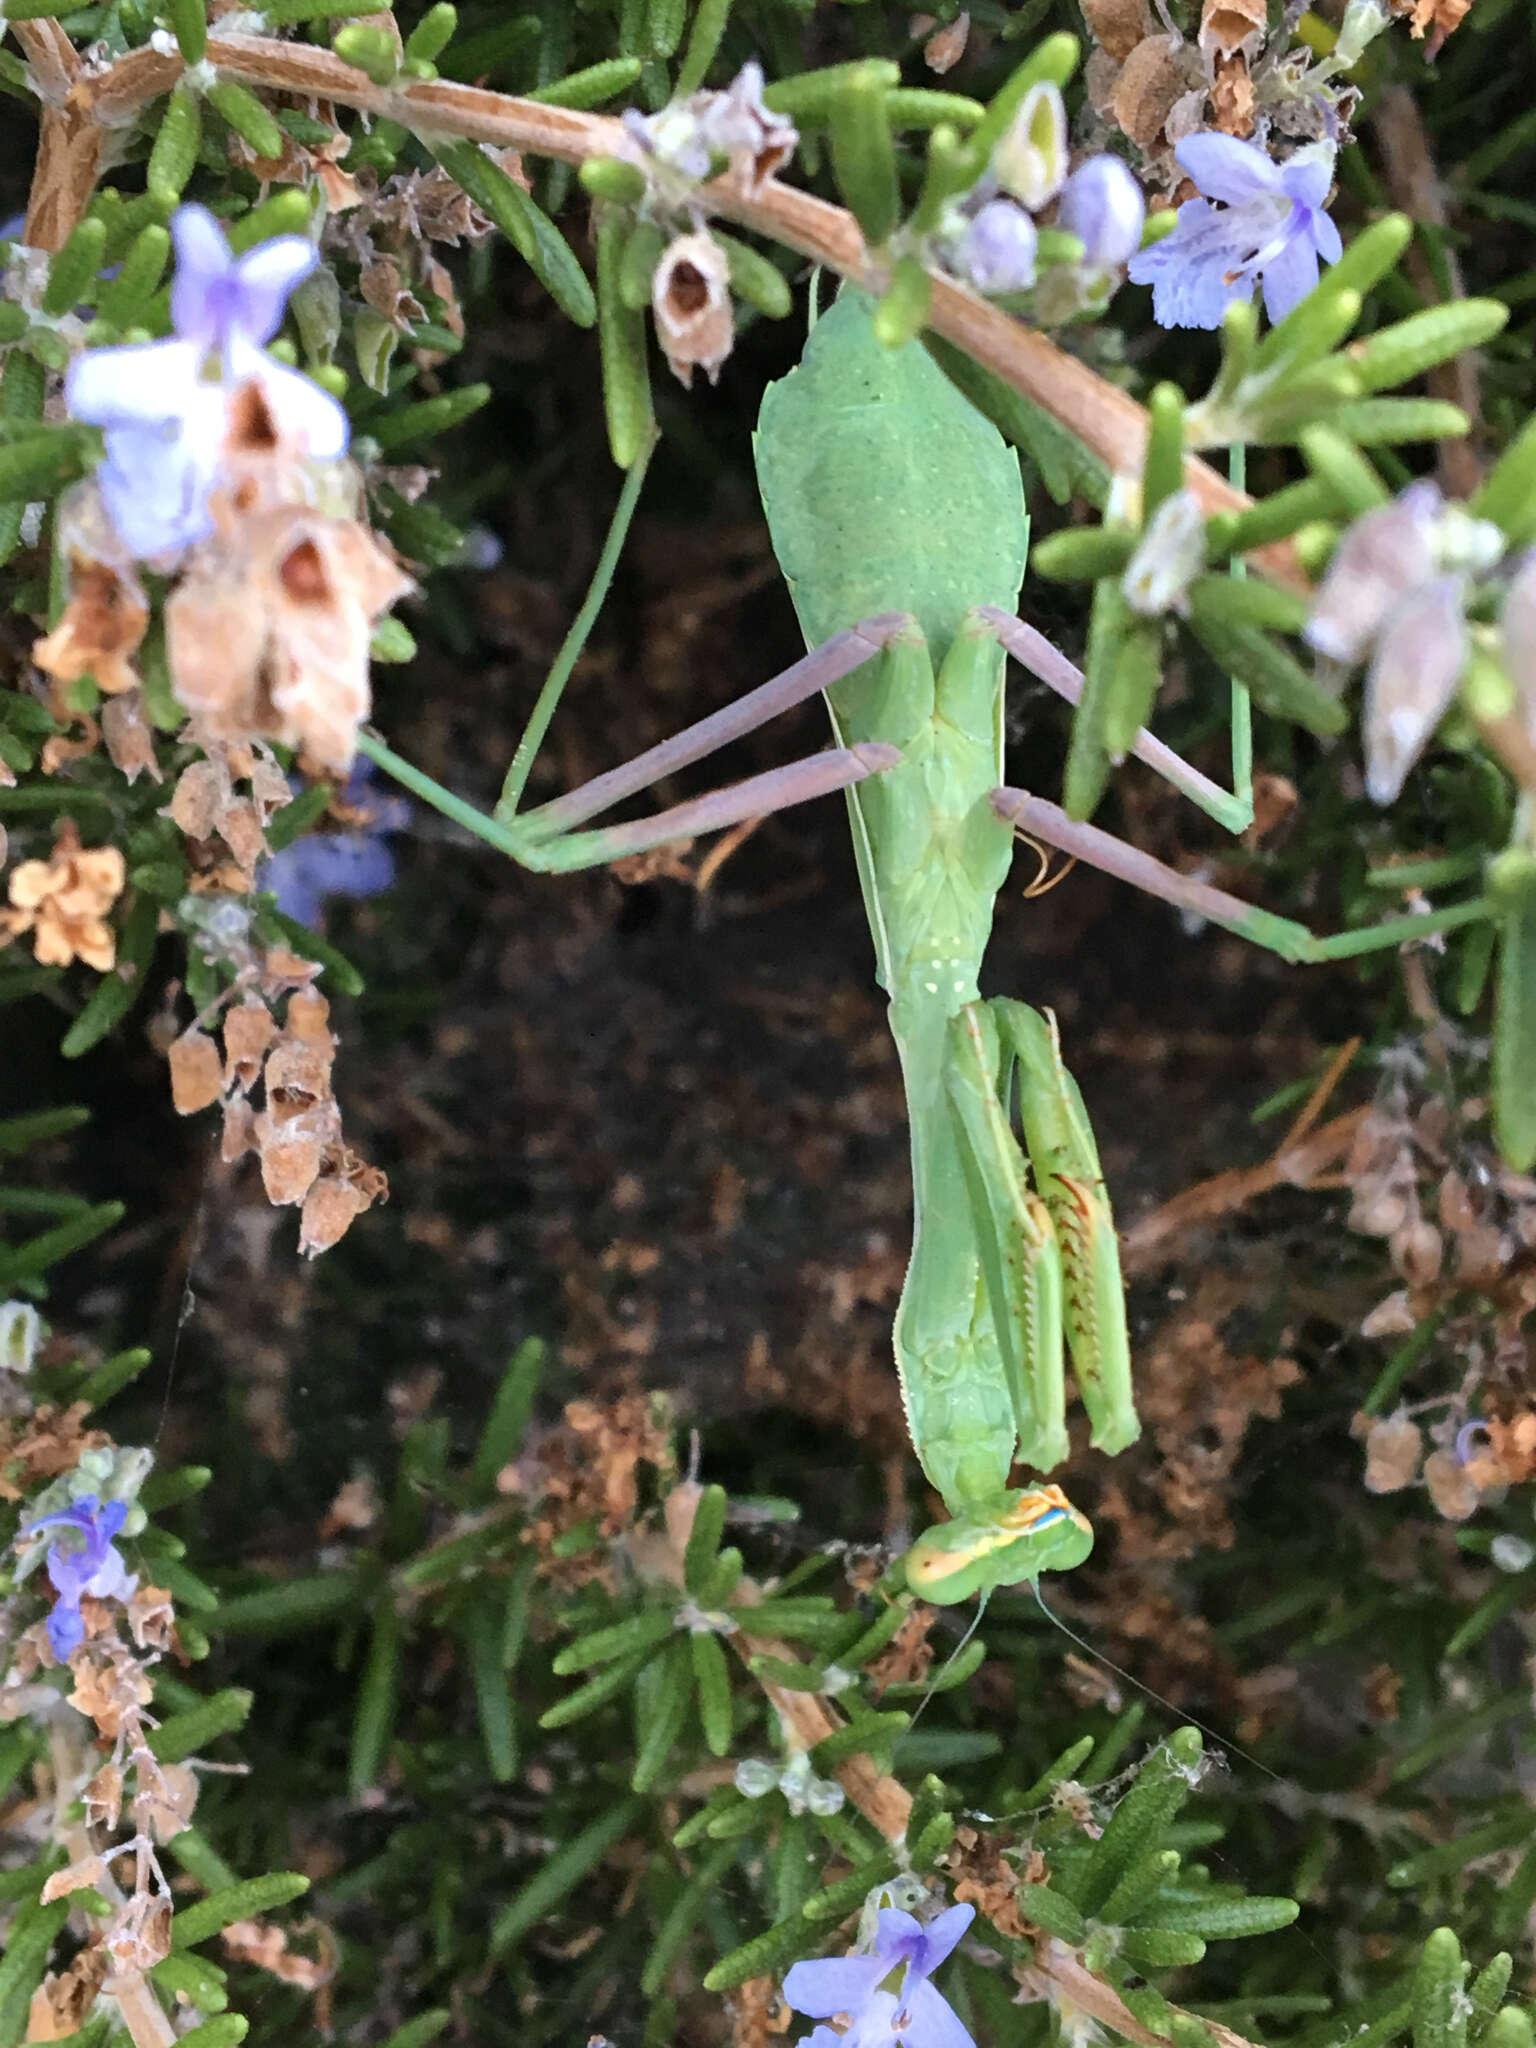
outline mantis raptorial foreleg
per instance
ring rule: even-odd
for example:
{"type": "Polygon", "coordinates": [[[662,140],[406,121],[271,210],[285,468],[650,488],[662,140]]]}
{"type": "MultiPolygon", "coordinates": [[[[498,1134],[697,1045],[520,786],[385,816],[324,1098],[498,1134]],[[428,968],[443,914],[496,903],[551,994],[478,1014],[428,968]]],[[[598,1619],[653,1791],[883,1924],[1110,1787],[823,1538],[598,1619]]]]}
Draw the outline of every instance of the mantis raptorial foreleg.
{"type": "Polygon", "coordinates": [[[1013,1056],[1003,1054],[992,1004],[967,1005],[950,1025],[946,1058],[945,1093],[959,1128],[966,1185],[975,1221],[980,1262],[993,1309],[993,1323],[1012,1398],[1018,1435],[1017,1457],[1038,1470],[1050,1471],[1068,1454],[1063,1369],[1064,1321],[1062,1256],[1051,1212],[1039,1195],[1030,1189],[1025,1161],[1010,1127],[1006,1107],[1013,1056]]]}
{"type": "Polygon", "coordinates": [[[1055,1017],[1018,1002],[999,998],[990,1005],[1006,1053],[1018,1062],[1021,1119],[1037,1189],[1051,1216],[1062,1253],[1066,1334],[1074,1370],[1092,1426],[1092,1444],[1112,1454],[1124,1448],[1140,1434],[1132,1396],[1130,1351],[1117,1239],[1094,1137],[1077,1084],[1062,1063],[1055,1017]]]}

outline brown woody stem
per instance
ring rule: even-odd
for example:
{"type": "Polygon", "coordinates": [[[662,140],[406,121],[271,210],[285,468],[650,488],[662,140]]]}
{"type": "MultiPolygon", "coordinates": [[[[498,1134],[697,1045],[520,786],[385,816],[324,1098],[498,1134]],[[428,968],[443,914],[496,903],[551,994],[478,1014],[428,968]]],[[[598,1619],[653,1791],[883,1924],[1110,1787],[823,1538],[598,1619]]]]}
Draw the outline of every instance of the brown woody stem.
{"type": "MultiPolygon", "coordinates": [[[[612,117],[564,109],[447,80],[412,80],[380,86],[324,48],[269,37],[229,35],[210,37],[205,58],[223,80],[334,102],[398,122],[423,137],[453,136],[573,163],[632,151],[620,122],[612,117]]],[[[43,147],[28,216],[28,239],[46,248],[59,248],[87,205],[100,158],[100,128],[127,125],[143,105],[169,91],[183,74],[182,59],[146,48],[131,53],[96,75],[81,75],[78,58],[53,21],[14,24],[45,102],[43,147]]],[[[1148,416],[1137,402],[1042,335],[941,274],[933,274],[929,326],[1060,421],[1116,474],[1140,475],[1148,416]]],[[[733,172],[700,189],[702,209],[755,231],[873,290],[884,288],[887,267],[871,255],[850,212],[772,178],[753,189],[733,172]]],[[[1196,456],[1185,460],[1186,481],[1207,513],[1245,508],[1251,501],[1196,456]]],[[[1274,580],[1304,590],[1310,586],[1288,541],[1254,550],[1251,561],[1274,580]]]]}

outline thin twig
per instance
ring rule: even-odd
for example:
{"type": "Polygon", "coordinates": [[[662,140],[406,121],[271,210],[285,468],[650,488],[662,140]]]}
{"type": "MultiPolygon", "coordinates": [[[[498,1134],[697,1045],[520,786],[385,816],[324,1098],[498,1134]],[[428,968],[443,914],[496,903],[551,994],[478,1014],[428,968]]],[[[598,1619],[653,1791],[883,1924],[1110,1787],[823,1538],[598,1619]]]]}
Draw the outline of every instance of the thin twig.
{"type": "Polygon", "coordinates": [[[60,248],[89,203],[100,172],[104,124],[89,95],[80,93],[81,58],[54,18],[11,24],[28,60],[32,81],[42,103],[41,134],[23,234],[28,245],[50,250],[60,248]]]}

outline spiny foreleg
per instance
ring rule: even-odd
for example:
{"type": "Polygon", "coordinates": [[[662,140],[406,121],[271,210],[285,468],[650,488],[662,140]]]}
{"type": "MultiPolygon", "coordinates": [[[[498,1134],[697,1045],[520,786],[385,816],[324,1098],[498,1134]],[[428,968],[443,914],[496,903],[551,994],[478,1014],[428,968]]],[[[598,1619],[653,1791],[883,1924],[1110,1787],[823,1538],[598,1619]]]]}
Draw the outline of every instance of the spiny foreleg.
{"type": "Polygon", "coordinates": [[[1036,1187],[1050,1213],[1061,1249],[1066,1337],[1074,1371],[1091,1423],[1093,1445],[1111,1454],[1126,1448],[1141,1432],[1134,1405],[1124,1291],[1116,1233],[1094,1138],[1077,1085],[1063,1066],[1054,1016],[1001,998],[990,1005],[1006,1058],[1018,1063],[1021,1117],[1036,1187]]]}
{"type": "Polygon", "coordinates": [[[954,1120],[994,1331],[1015,1414],[1019,1458],[1039,1471],[1050,1471],[1069,1454],[1065,1419],[1063,1281],[1061,1253],[1050,1211],[1028,1184],[1027,1168],[998,1090],[1005,1067],[997,1027],[986,1003],[968,1004],[950,1023],[946,1048],[945,1093],[954,1120]]]}

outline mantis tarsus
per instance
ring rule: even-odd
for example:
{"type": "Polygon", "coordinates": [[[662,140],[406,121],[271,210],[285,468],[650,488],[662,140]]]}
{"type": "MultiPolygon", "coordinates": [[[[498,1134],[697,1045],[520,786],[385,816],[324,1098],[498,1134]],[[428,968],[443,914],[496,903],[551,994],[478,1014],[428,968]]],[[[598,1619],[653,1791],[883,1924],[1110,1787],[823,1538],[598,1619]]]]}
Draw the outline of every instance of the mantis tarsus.
{"type": "MultiPolygon", "coordinates": [[[[893,1335],[913,1445],[952,1519],[920,1536],[907,1557],[908,1582],[925,1598],[946,1603],[1080,1562],[1092,1547],[1092,1526],[1056,1486],[1009,1487],[1015,1456],[1044,1474],[1066,1458],[1064,1351],[1069,1355],[1099,1449],[1118,1452],[1138,1436],[1117,1242],[1088,1119],[1059,1053],[1054,1019],[1014,1001],[981,998],[977,976],[1019,829],[1298,961],[1338,957],[1488,912],[1481,904],[1326,939],[1171,870],[1040,798],[1002,785],[1005,650],[1069,698],[1080,683],[1069,662],[1016,616],[1029,532],[1017,457],[915,342],[891,351],[875,338],[869,301],[850,291],[814,326],[801,365],[766,392],[754,447],[772,540],[811,652],[784,673],[618,769],[525,813],[504,802],[492,837],[525,866],[555,872],[596,865],[843,788],[847,793],[861,884],[904,1076],[912,1135],[915,1241],[893,1335]],[[585,830],[590,819],[819,691],[826,695],[836,742],[830,750],[631,823],[585,830]],[[1015,1083],[1028,1158],[1010,1129],[1015,1083]]],[[[1232,799],[1145,732],[1136,754],[1218,817],[1232,799]]],[[[402,769],[375,741],[368,751],[402,769]]]]}

